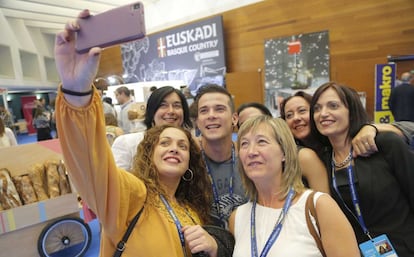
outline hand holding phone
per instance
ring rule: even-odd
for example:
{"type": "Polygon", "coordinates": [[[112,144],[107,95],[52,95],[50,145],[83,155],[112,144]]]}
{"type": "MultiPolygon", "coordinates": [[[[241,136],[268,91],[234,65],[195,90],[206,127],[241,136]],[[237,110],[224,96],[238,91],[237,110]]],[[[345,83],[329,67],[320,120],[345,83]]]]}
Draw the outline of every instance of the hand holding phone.
{"type": "Polygon", "coordinates": [[[78,20],[80,28],[77,33],[76,46],[76,51],[79,53],[83,53],[88,52],[91,47],[100,47],[104,48],[110,46],[135,40],[145,37],[146,33],[145,25],[144,8],[142,2],[136,2],[130,4],[115,8],[105,12],[96,15],[92,15],[87,18],[78,20]]]}

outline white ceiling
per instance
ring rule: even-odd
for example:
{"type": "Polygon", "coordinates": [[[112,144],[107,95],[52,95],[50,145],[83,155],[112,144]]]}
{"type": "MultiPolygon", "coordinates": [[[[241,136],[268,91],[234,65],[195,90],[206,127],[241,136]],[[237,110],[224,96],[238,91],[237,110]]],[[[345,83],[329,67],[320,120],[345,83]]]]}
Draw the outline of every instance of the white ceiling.
{"type": "MultiPolygon", "coordinates": [[[[55,34],[64,28],[65,23],[76,18],[80,10],[89,9],[93,15],[120,6],[137,1],[131,0],[0,0],[0,88],[8,88],[10,93],[15,90],[30,90],[34,88],[46,90],[56,88],[58,79],[49,79],[48,74],[57,75],[53,60],[53,51],[55,34]]],[[[149,34],[192,21],[265,0],[141,0],[144,6],[145,12],[146,32],[149,34]]]]}
{"type": "MultiPolygon", "coordinates": [[[[27,27],[41,28],[42,33],[53,34],[62,29],[66,22],[75,18],[80,11],[84,9],[89,9],[92,14],[100,13],[115,7],[134,2],[133,0],[0,0],[0,10],[6,18],[12,19],[23,20],[27,27]]],[[[263,0],[141,0],[144,5],[146,16],[147,33],[150,33],[192,20],[197,19],[229,10],[253,3],[258,2],[263,0]]]]}

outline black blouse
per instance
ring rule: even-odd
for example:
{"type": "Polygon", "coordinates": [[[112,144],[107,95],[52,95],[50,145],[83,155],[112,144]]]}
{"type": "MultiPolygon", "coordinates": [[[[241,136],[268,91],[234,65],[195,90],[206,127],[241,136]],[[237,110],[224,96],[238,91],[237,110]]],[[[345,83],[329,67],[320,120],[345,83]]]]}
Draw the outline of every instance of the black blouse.
{"type": "MultiPolygon", "coordinates": [[[[414,152],[410,151],[407,144],[399,137],[395,134],[390,132],[379,133],[376,138],[376,143],[379,151],[369,157],[357,157],[354,161],[353,171],[356,188],[359,198],[361,211],[366,225],[372,237],[375,237],[382,234],[386,234],[395,248],[398,256],[414,256],[414,152]]],[[[351,223],[357,236],[358,243],[366,242],[368,238],[363,232],[355,216],[350,213],[350,211],[355,212],[351,197],[348,179],[347,168],[335,171],[336,182],[343,201],[341,199],[333,188],[332,183],[331,150],[323,154],[323,159],[329,174],[330,187],[332,196],[337,202],[351,223]],[[348,206],[349,210],[344,205],[348,206]]]]}

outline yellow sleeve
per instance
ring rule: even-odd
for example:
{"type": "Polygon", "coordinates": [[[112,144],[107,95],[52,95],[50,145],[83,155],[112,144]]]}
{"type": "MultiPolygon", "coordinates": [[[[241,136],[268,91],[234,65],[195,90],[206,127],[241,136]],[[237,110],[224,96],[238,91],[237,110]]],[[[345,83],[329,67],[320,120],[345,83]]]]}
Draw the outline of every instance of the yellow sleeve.
{"type": "Polygon", "coordinates": [[[112,236],[113,240],[119,240],[123,232],[123,228],[127,224],[143,205],[146,197],[146,188],[142,181],[130,173],[122,169],[118,169],[114,161],[111,149],[106,139],[105,126],[102,102],[96,89],[90,103],[86,106],[81,108],[70,105],[65,99],[63,93],[59,91],[56,100],[56,120],[59,138],[64,159],[70,178],[76,189],[82,198],[97,215],[107,234],[112,236]]]}

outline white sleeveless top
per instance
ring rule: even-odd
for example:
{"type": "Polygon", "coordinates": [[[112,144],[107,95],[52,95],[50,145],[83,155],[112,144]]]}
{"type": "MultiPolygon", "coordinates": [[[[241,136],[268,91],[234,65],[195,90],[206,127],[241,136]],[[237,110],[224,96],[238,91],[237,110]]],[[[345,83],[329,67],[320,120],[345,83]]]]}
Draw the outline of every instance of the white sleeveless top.
{"type": "MultiPolygon", "coordinates": [[[[279,236],[271,248],[267,256],[273,257],[299,256],[304,257],[320,257],[322,256],[316,244],[314,239],[310,233],[307,226],[305,214],[305,206],[307,198],[312,191],[307,189],[302,195],[296,203],[291,206],[285,219],[279,236]]],[[[236,242],[233,257],[245,257],[251,255],[251,229],[250,224],[251,216],[252,202],[247,203],[238,207],[236,212],[234,232],[236,242]]],[[[259,256],[274,227],[282,209],[275,209],[256,204],[256,235],[258,254],[259,256]]],[[[317,192],[314,198],[315,205],[317,200],[323,193],[317,192]]],[[[315,220],[311,217],[312,222],[315,224],[315,220]]]]}

